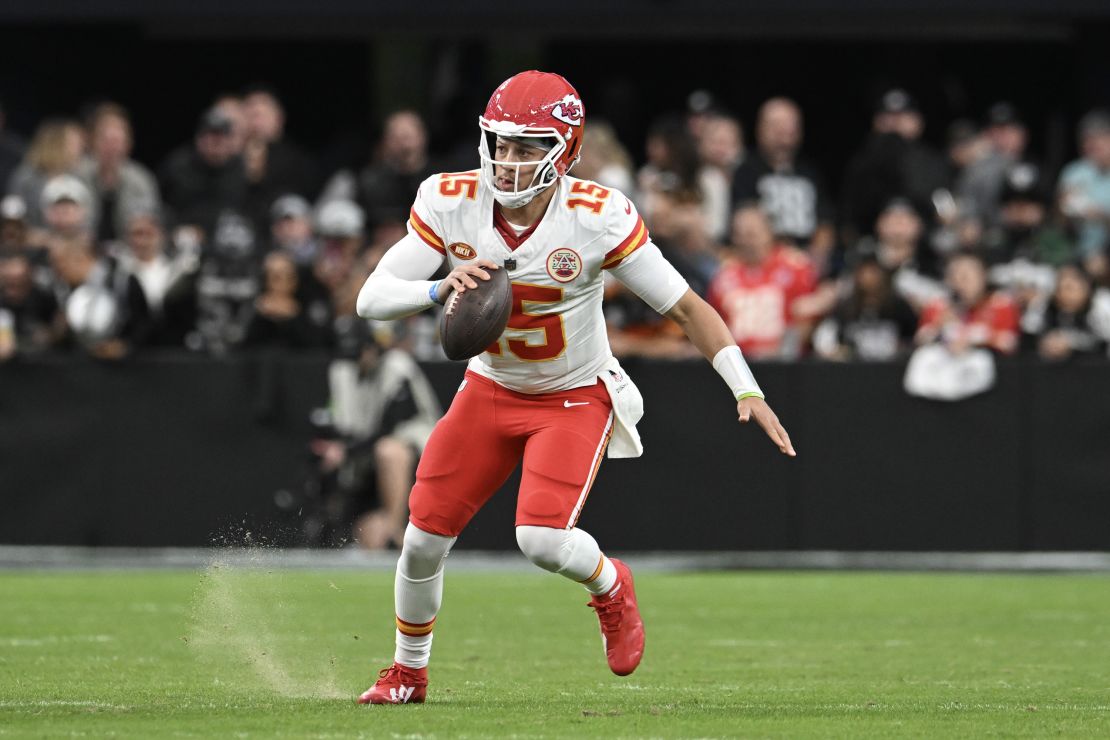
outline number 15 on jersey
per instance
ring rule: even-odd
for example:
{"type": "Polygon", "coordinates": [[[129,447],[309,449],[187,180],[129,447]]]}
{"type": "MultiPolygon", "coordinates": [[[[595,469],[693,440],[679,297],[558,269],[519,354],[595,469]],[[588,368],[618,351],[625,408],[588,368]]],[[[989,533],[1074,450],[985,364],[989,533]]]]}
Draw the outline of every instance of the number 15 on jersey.
{"type": "Polygon", "coordinates": [[[486,351],[493,355],[501,356],[506,350],[522,361],[535,362],[549,361],[560,357],[566,349],[566,338],[562,314],[537,312],[536,308],[558,304],[563,300],[563,288],[513,282],[512,287],[513,304],[506,328],[506,335],[488,347],[486,351]],[[528,332],[523,339],[511,338],[507,335],[511,332],[528,332]]]}

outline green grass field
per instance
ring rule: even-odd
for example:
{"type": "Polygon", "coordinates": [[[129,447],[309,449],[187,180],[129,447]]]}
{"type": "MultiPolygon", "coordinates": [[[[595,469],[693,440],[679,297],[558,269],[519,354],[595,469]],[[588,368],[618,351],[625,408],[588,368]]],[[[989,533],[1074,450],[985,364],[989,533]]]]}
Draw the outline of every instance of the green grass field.
{"type": "Polygon", "coordinates": [[[0,737],[526,737],[1084,737],[1110,736],[1110,579],[1105,576],[791,573],[639,574],[638,589],[647,628],[646,661],[627,679],[608,674],[593,615],[580,588],[549,574],[449,572],[445,605],[437,627],[428,705],[400,707],[358,707],[353,700],[392,655],[392,575],[384,573],[266,571],[217,568],[202,572],[0,573],[0,737]]]}

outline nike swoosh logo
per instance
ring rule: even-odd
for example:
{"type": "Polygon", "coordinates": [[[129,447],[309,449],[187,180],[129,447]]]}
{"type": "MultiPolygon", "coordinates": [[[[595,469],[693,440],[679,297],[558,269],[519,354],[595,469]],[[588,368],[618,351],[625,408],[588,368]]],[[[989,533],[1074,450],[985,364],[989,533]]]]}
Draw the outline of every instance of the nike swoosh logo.
{"type": "Polygon", "coordinates": [[[574,406],[587,405],[590,403],[588,402],[571,402],[568,400],[564,400],[564,407],[569,408],[574,406]]]}
{"type": "Polygon", "coordinates": [[[630,214],[631,212],[631,202],[626,198],[626,203],[625,208],[626,214],[630,214]]]}

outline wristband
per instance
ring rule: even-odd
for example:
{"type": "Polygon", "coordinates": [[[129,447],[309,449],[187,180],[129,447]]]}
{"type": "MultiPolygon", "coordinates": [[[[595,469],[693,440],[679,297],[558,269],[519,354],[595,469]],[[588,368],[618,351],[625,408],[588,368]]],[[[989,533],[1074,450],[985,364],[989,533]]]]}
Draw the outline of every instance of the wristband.
{"type": "Polygon", "coordinates": [[[432,302],[437,305],[442,305],[437,297],[438,288],[442,281],[435,281],[431,283],[428,291],[428,295],[432,302]]]}
{"type": "Polygon", "coordinates": [[[732,392],[736,401],[748,397],[757,397],[761,399],[765,397],[746,362],[739,347],[734,345],[721,349],[714,357],[712,363],[713,367],[724,380],[732,392]]]}

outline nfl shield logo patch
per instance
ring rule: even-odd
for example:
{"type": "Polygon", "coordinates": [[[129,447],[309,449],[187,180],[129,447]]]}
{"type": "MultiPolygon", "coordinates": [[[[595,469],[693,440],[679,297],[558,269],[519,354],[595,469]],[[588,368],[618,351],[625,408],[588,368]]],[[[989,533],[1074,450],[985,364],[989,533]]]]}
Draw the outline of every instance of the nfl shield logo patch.
{"type": "Polygon", "coordinates": [[[563,283],[572,281],[581,273],[582,267],[581,257],[573,250],[568,248],[561,248],[553,251],[547,259],[547,273],[556,281],[563,283]]]}

